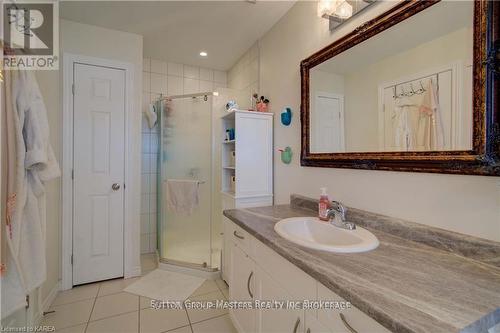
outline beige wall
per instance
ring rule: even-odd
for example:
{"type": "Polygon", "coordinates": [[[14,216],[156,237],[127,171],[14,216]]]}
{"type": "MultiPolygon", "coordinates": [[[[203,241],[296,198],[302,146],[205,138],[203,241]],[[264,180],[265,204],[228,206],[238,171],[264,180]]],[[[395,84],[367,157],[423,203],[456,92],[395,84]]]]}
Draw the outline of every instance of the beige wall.
{"type": "Polygon", "coordinates": [[[299,67],[300,61],[319,49],[327,45],[359,24],[395,4],[394,2],[379,3],[333,33],[328,31],[328,20],[316,17],[316,2],[296,2],[292,8],[260,41],[260,86],[262,93],[269,97],[272,102],[271,110],[275,112],[275,148],[291,145],[294,152],[294,159],[290,165],[285,165],[279,160],[279,155],[275,153],[275,203],[287,203],[291,193],[299,193],[313,197],[319,197],[319,187],[327,186],[332,199],[339,200],[350,206],[489,239],[500,241],[500,179],[489,177],[373,171],[300,167],[300,124],[299,117],[300,95],[300,78],[299,67]],[[279,117],[280,110],[287,105],[293,106],[294,117],[291,127],[280,126],[279,117]]]}
{"type": "MultiPolygon", "coordinates": [[[[130,152],[135,164],[134,168],[138,172],[130,188],[140,190],[140,135],[142,76],[142,60],[143,56],[142,37],[138,35],[101,28],[64,20],[60,20],[61,55],[65,52],[81,55],[103,58],[132,63],[134,67],[134,108],[137,112],[136,118],[129,121],[135,124],[131,130],[132,140],[136,143],[130,152]]],[[[61,276],[61,178],[47,184],[47,268],[48,273],[47,280],[42,287],[42,303],[57,284],[61,276]]],[[[60,164],[62,156],[62,61],[59,71],[38,71],[36,75],[48,112],[51,143],[60,164]]],[[[140,268],[139,255],[139,215],[140,191],[131,191],[137,205],[134,209],[137,213],[137,223],[135,232],[137,236],[136,242],[137,252],[137,264],[140,268]]]]}

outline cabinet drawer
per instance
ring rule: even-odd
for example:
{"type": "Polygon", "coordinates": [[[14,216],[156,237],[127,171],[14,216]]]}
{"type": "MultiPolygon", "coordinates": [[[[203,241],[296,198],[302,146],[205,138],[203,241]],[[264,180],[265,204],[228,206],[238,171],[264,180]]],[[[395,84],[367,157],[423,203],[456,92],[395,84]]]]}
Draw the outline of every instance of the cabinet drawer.
{"type": "MultiPolygon", "coordinates": [[[[347,309],[322,309],[318,310],[318,320],[332,332],[347,333],[351,332],[346,325],[350,325],[357,333],[389,333],[390,331],[368,316],[358,309],[351,305],[351,307],[347,309]],[[341,319],[343,315],[344,320],[341,319]]],[[[318,300],[344,302],[345,300],[318,282],[318,300]]]]}
{"type": "Polygon", "coordinates": [[[289,262],[277,253],[261,242],[254,238],[252,245],[253,249],[251,251],[252,255],[258,260],[257,264],[273,278],[274,280],[279,281],[280,285],[291,295],[296,299],[305,300],[316,300],[316,281],[299,268],[289,262]]]}
{"type": "Polygon", "coordinates": [[[250,249],[250,245],[252,236],[247,232],[230,220],[224,217],[224,225],[225,223],[224,232],[224,236],[235,244],[246,253],[249,254],[250,249]]]}

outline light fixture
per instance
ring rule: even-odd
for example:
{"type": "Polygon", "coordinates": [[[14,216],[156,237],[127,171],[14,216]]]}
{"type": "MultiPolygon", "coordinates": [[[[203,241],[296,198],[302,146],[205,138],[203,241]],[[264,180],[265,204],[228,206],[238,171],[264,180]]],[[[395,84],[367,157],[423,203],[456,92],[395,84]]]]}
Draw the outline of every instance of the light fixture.
{"type": "Polygon", "coordinates": [[[318,1],[317,9],[317,13],[318,17],[323,17],[326,15],[328,16],[332,14],[335,10],[335,8],[336,0],[322,0],[318,1]]]}
{"type": "Polygon", "coordinates": [[[378,0],[319,0],[317,6],[317,13],[318,17],[329,19],[330,23],[330,30],[333,30],[347,20],[356,15],[366,8],[375,3],[378,0]]]}
{"type": "Polygon", "coordinates": [[[317,7],[317,15],[320,17],[331,16],[335,16],[342,19],[347,19],[352,16],[353,9],[352,5],[345,0],[319,0],[317,7]]]}
{"type": "Polygon", "coordinates": [[[207,57],[208,55],[208,53],[204,51],[202,51],[198,54],[202,57],[207,57]]]}
{"type": "Polygon", "coordinates": [[[353,12],[353,8],[351,4],[344,0],[344,1],[337,2],[337,5],[334,12],[334,15],[342,19],[347,19],[351,17],[353,12]]]}

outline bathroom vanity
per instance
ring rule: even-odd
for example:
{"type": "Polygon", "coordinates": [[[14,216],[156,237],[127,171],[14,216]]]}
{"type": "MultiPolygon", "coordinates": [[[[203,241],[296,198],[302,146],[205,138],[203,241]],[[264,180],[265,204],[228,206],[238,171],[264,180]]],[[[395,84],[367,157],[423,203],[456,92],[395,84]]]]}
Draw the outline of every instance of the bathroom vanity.
{"type": "Polygon", "coordinates": [[[482,332],[500,323],[500,244],[435,228],[352,209],[348,211],[348,220],[372,232],[381,243],[375,250],[362,253],[332,253],[299,246],[278,235],[273,226],[284,218],[314,216],[316,201],[293,195],[289,205],[229,210],[224,211],[224,236],[226,243],[225,264],[230,300],[243,301],[289,301],[287,309],[275,310],[263,308],[229,310],[231,317],[239,332],[371,332],[482,332]],[[335,302],[321,304],[317,301],[335,302]]]}

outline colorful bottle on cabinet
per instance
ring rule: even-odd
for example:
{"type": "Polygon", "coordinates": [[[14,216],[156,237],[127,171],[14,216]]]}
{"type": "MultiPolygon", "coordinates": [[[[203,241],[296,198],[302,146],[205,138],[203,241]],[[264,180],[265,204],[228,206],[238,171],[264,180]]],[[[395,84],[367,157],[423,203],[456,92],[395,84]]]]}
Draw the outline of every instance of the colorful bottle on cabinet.
{"type": "Polygon", "coordinates": [[[318,218],[323,221],[328,221],[327,212],[327,211],[330,207],[330,203],[329,198],[327,194],[327,189],[325,188],[321,188],[321,194],[318,207],[318,218]]]}

